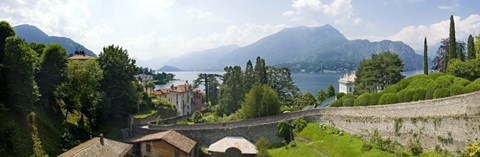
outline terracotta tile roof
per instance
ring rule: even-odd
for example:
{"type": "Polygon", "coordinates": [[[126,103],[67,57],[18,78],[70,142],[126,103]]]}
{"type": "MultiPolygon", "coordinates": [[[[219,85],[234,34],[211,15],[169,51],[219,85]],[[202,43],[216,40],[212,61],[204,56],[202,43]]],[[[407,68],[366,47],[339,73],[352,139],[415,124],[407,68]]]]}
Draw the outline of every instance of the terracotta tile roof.
{"type": "Polygon", "coordinates": [[[127,153],[132,149],[132,145],[104,138],[104,144],[102,145],[99,137],[95,137],[59,155],[59,157],[84,157],[99,156],[120,157],[126,156],[127,153]]]}
{"type": "Polygon", "coordinates": [[[93,59],[97,59],[97,58],[92,56],[80,54],[74,54],[74,55],[68,58],[68,59],[75,60],[84,60],[93,59]]]}
{"type": "Polygon", "coordinates": [[[155,90],[154,93],[154,95],[161,95],[170,93],[170,90],[168,89],[158,89],[160,90],[155,90]]]}
{"type": "Polygon", "coordinates": [[[208,149],[209,152],[216,152],[225,153],[225,151],[229,148],[233,147],[238,149],[240,150],[242,154],[256,154],[257,152],[256,146],[254,144],[242,137],[236,137],[228,136],[210,145],[208,149]]]}
{"type": "Polygon", "coordinates": [[[190,153],[195,146],[196,142],[189,138],[173,130],[168,130],[170,131],[166,131],[147,135],[131,140],[133,143],[150,141],[159,140],[163,140],[168,143],[187,153],[190,153]]]}
{"type": "Polygon", "coordinates": [[[167,94],[171,92],[182,93],[189,91],[198,92],[196,93],[201,93],[201,90],[195,88],[190,84],[182,84],[184,85],[179,85],[171,87],[172,88],[167,88],[161,89],[154,91],[154,94],[157,95],[167,94]]]}

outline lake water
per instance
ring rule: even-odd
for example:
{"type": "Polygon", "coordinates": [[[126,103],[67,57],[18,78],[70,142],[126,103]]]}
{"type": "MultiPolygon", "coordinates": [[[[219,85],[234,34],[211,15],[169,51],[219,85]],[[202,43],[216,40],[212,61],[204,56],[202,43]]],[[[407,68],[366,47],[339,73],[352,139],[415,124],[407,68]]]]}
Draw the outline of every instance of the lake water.
{"type": "MultiPolygon", "coordinates": [[[[339,87],[338,82],[339,78],[345,74],[341,73],[337,73],[333,74],[327,73],[292,73],[291,77],[296,84],[303,93],[309,92],[315,95],[321,89],[326,90],[331,83],[335,87],[335,91],[338,92],[339,87]]],[[[168,72],[175,74],[175,81],[172,81],[164,85],[156,85],[156,89],[168,88],[172,85],[178,85],[183,84],[187,81],[192,84],[194,80],[198,78],[198,74],[203,73],[220,74],[224,74],[224,72],[216,72],[194,71],[182,71],[180,72],[168,72]]],[[[423,73],[423,71],[408,71],[401,74],[408,77],[414,75],[423,73]]],[[[198,87],[203,90],[203,86],[198,87]]]]}

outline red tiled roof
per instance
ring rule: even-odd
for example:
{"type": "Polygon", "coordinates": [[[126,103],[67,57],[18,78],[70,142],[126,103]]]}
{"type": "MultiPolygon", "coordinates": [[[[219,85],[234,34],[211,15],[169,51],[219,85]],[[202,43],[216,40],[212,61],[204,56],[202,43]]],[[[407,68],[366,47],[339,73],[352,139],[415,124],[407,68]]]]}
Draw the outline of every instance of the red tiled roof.
{"type": "Polygon", "coordinates": [[[163,140],[168,143],[187,153],[190,153],[195,146],[196,142],[189,138],[173,130],[169,130],[169,131],[160,132],[158,133],[150,134],[131,140],[133,143],[150,141],[159,140],[163,140]]]}
{"type": "Polygon", "coordinates": [[[192,90],[194,92],[202,93],[201,92],[201,90],[195,88],[190,84],[185,84],[183,85],[178,85],[171,88],[167,88],[156,90],[154,92],[155,95],[158,95],[167,94],[171,92],[181,93],[186,92],[192,90]]]}
{"type": "Polygon", "coordinates": [[[97,58],[92,56],[80,54],[74,54],[74,55],[68,58],[68,59],[75,60],[84,60],[93,59],[97,59],[97,58]]]}

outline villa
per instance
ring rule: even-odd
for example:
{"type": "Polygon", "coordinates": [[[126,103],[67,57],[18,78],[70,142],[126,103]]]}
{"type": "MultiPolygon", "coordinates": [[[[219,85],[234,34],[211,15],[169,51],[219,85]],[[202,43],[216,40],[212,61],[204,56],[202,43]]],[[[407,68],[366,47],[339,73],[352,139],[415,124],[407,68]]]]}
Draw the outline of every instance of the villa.
{"type": "Polygon", "coordinates": [[[156,97],[158,98],[162,98],[166,99],[172,103],[173,104],[174,104],[177,110],[177,116],[189,115],[196,111],[201,111],[201,110],[203,106],[201,94],[201,90],[195,88],[190,84],[186,83],[182,85],[173,86],[173,84],[170,88],[160,89],[153,92],[156,97]]]}
{"type": "Polygon", "coordinates": [[[349,73],[351,74],[346,74],[338,80],[339,84],[339,93],[343,93],[342,92],[346,94],[350,94],[354,92],[354,85],[356,77],[355,73],[349,73]]]}

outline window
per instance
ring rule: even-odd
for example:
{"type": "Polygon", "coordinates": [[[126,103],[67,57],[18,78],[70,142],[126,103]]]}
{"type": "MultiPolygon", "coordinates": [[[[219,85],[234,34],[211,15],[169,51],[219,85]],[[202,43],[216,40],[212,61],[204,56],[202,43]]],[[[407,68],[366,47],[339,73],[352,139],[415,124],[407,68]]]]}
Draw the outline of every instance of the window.
{"type": "Polygon", "coordinates": [[[150,153],[151,151],[151,144],[150,143],[146,143],[146,152],[150,153]]]}

